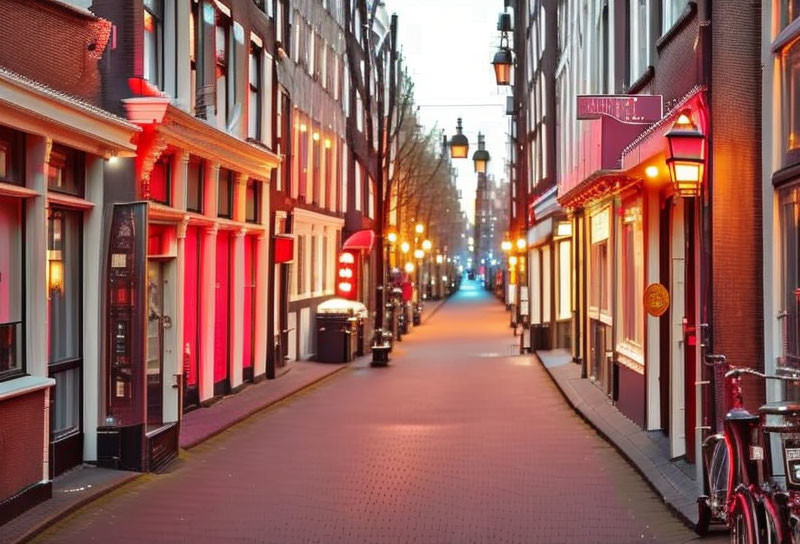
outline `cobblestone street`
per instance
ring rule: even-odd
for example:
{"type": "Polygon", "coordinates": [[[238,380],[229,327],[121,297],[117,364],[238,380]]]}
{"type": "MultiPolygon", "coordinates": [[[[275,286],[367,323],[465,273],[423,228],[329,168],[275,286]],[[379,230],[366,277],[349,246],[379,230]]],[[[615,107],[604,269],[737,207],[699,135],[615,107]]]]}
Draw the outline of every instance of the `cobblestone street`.
{"type": "MultiPolygon", "coordinates": [[[[473,282],[466,282],[459,293],[397,345],[389,368],[372,368],[360,362],[309,390],[260,413],[190,451],[166,474],[145,476],[81,510],[39,537],[41,542],[316,542],[581,543],[688,542],[697,538],[666,507],[638,474],[566,404],[534,357],[514,355],[518,350],[503,306],[473,282]]],[[[727,541],[726,534],[703,542],[727,541]]]]}

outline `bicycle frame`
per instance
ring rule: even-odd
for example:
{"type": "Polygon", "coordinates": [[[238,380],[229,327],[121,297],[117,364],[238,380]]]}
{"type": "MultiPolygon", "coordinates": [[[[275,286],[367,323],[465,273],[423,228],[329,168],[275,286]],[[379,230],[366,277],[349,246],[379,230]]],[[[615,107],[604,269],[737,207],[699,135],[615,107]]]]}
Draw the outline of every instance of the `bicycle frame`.
{"type": "Polygon", "coordinates": [[[750,375],[765,379],[775,379],[797,382],[800,378],[795,370],[791,377],[767,375],[749,368],[731,368],[724,356],[712,355],[705,358],[721,372],[724,383],[724,403],[731,408],[725,413],[721,432],[705,438],[702,446],[706,489],[709,493],[699,498],[700,516],[698,531],[702,534],[711,520],[724,523],[732,529],[732,538],[737,542],[790,544],[800,544],[792,531],[800,517],[800,492],[789,493],[779,488],[772,480],[771,462],[766,432],[776,432],[767,426],[760,415],[753,414],[743,406],[742,376],[750,375]],[[724,495],[717,486],[723,461],[727,461],[724,495]],[[726,458],[720,457],[720,448],[724,446],[726,458]]]}

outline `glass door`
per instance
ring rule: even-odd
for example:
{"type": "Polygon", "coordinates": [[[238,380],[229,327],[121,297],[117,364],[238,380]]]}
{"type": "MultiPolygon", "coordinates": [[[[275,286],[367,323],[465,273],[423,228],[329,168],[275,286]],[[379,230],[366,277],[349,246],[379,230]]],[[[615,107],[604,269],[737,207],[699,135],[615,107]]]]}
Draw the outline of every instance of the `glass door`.
{"type": "Polygon", "coordinates": [[[147,376],[147,420],[148,430],[161,425],[163,421],[163,349],[164,341],[163,334],[165,317],[163,313],[164,288],[163,271],[163,266],[161,262],[156,260],[148,260],[148,310],[146,370],[147,376]]]}
{"type": "Polygon", "coordinates": [[[51,473],[55,476],[82,462],[83,442],[81,419],[82,415],[82,275],[81,269],[83,216],[81,212],[55,208],[50,208],[48,216],[48,287],[47,291],[48,303],[48,375],[56,381],[53,389],[50,414],[51,448],[51,473]]]}

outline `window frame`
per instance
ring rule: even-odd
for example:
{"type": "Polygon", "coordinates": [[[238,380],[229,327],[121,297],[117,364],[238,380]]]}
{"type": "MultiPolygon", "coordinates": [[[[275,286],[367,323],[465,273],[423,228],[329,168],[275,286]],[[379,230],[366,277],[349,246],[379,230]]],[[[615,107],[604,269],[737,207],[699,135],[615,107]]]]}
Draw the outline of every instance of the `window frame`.
{"type": "Polygon", "coordinates": [[[0,326],[14,326],[15,349],[19,357],[19,365],[14,369],[0,370],[0,383],[28,375],[27,368],[26,346],[27,334],[27,311],[24,294],[27,288],[27,278],[25,273],[26,257],[26,218],[25,203],[23,199],[0,196],[0,199],[5,199],[16,202],[19,207],[19,222],[18,231],[20,246],[20,261],[18,269],[20,274],[19,283],[22,295],[20,299],[20,314],[18,320],[3,322],[0,326]]]}
{"type": "Polygon", "coordinates": [[[264,71],[263,60],[263,49],[251,40],[248,58],[248,137],[252,138],[263,143],[263,132],[262,128],[263,114],[263,94],[262,83],[264,71]],[[251,133],[251,124],[254,123],[254,129],[251,133]],[[253,74],[255,64],[255,78],[253,74]]]}
{"type": "Polygon", "coordinates": [[[143,0],[143,54],[142,77],[159,89],[164,91],[164,70],[165,60],[164,27],[165,11],[164,0],[143,0]],[[155,54],[154,58],[155,66],[155,81],[146,75],[146,70],[148,66],[144,44],[147,43],[147,31],[146,20],[148,15],[151,17],[154,23],[155,54]],[[148,7],[148,3],[153,4],[148,7]]]}
{"type": "Polygon", "coordinates": [[[85,154],[84,152],[59,144],[53,143],[48,163],[47,180],[47,190],[61,194],[65,194],[82,198],[85,193],[85,154]],[[65,174],[69,176],[75,188],[72,191],[67,185],[60,187],[51,184],[50,169],[54,167],[52,164],[54,157],[59,155],[63,157],[64,164],[62,168],[65,174]]]}
{"type": "Polygon", "coordinates": [[[245,194],[245,222],[249,223],[258,224],[261,210],[261,201],[262,185],[260,181],[252,179],[248,179],[246,183],[245,194]],[[254,215],[250,215],[250,208],[249,203],[253,202],[252,210],[254,215]],[[252,188],[252,193],[250,192],[252,188]]]}
{"type": "Polygon", "coordinates": [[[233,171],[220,166],[217,183],[217,217],[221,218],[230,219],[232,218],[233,210],[233,189],[235,182],[233,171]],[[222,194],[221,192],[223,179],[225,179],[227,186],[227,212],[223,213],[220,206],[222,194]],[[228,175],[223,175],[224,172],[228,175]]]}
{"type": "Polygon", "coordinates": [[[186,211],[202,214],[204,209],[204,196],[205,174],[205,161],[201,158],[194,156],[190,156],[189,162],[187,166],[186,199],[186,211]],[[191,189],[191,166],[193,163],[198,165],[197,180],[197,208],[190,207],[190,201],[189,196],[191,189]]]}

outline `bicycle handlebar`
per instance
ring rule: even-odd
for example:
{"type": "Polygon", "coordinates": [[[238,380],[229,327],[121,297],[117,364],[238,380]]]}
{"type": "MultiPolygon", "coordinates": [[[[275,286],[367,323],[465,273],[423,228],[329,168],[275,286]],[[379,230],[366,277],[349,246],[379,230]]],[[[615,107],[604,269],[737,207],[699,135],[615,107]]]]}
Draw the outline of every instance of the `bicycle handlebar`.
{"type": "MultiPolygon", "coordinates": [[[[796,369],[787,367],[777,367],[776,372],[781,372],[789,374],[788,376],[780,375],[769,375],[748,367],[739,367],[728,370],[725,374],[725,378],[738,377],[744,375],[750,375],[766,379],[796,382],[800,380],[800,369],[796,369]]],[[[727,365],[727,359],[725,355],[719,354],[709,354],[705,356],[704,363],[708,366],[727,365]]]]}

